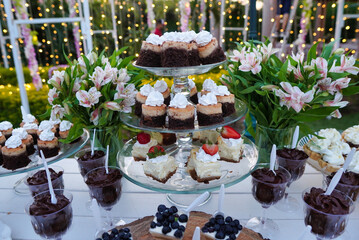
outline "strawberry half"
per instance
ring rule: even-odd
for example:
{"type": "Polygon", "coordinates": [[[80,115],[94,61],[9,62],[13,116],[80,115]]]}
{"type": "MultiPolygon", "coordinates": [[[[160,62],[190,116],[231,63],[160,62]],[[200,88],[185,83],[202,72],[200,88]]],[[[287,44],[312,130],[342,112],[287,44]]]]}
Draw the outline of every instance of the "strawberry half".
{"type": "Polygon", "coordinates": [[[212,156],[215,155],[218,151],[219,150],[218,145],[214,144],[204,144],[202,147],[202,149],[206,152],[204,153],[208,154],[212,156]]]}
{"type": "Polygon", "coordinates": [[[152,146],[149,150],[149,152],[147,154],[149,158],[155,158],[159,156],[165,155],[166,154],[164,148],[162,146],[158,145],[154,146],[152,146]]]}
{"type": "Polygon", "coordinates": [[[138,133],[137,137],[137,141],[141,144],[146,144],[150,142],[151,138],[150,134],[144,133],[145,132],[141,132],[139,133],[138,133]]]}
{"type": "Polygon", "coordinates": [[[237,139],[241,138],[241,135],[235,130],[231,127],[229,126],[224,126],[222,130],[221,135],[224,138],[228,138],[237,139]]]}

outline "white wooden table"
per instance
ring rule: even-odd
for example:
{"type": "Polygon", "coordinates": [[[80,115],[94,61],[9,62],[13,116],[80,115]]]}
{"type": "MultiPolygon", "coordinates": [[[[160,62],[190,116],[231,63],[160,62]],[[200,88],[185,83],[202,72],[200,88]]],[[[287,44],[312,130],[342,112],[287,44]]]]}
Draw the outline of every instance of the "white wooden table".
{"type": "MultiPolygon", "coordinates": [[[[96,230],[96,226],[91,213],[84,204],[90,199],[87,188],[79,172],[77,164],[74,159],[65,159],[55,164],[63,167],[65,171],[64,178],[65,184],[65,188],[73,193],[74,199],[72,204],[74,217],[73,222],[71,227],[63,239],[70,240],[92,240],[96,230]]],[[[31,200],[30,196],[22,196],[16,195],[12,187],[17,180],[26,175],[22,174],[8,177],[4,177],[0,178],[0,219],[12,228],[12,235],[13,239],[40,239],[35,233],[31,225],[29,217],[25,214],[24,209],[25,204],[31,200]]],[[[163,203],[169,206],[165,194],[151,191],[137,186],[123,178],[123,190],[121,199],[113,209],[113,215],[121,218],[129,222],[141,217],[154,214],[159,204],[163,203]]],[[[233,186],[226,189],[226,195],[224,203],[224,212],[238,219],[244,224],[249,218],[260,215],[262,211],[260,204],[254,199],[251,193],[251,176],[247,179],[233,186]]],[[[274,207],[270,207],[267,212],[267,215],[276,221],[280,227],[280,239],[287,240],[296,240],[305,228],[302,207],[296,212],[292,213],[285,213],[278,210],[274,207]]],[[[308,187],[314,186],[320,187],[322,183],[322,175],[308,164],[305,173],[299,181],[293,183],[289,191],[290,194],[300,200],[302,206],[301,195],[302,191],[308,187]]],[[[349,237],[344,239],[359,239],[359,208],[357,208],[351,216],[347,229],[349,237]]],[[[216,191],[212,196],[212,199],[205,205],[197,209],[205,212],[212,213],[216,210],[218,195],[216,191]]],[[[305,238],[309,240],[315,239],[312,235],[308,233],[305,238]]]]}

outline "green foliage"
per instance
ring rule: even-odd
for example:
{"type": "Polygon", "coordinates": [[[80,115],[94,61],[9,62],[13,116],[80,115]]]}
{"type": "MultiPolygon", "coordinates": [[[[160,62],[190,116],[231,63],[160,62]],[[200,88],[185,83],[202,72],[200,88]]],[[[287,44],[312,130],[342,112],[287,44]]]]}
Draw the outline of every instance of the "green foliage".
{"type": "MultiPolygon", "coordinates": [[[[9,69],[0,67],[0,85],[6,85],[11,84],[9,85],[17,86],[18,83],[17,82],[16,72],[14,68],[9,69]]],[[[24,67],[23,70],[24,75],[25,83],[32,83],[32,79],[30,75],[30,70],[26,67],[24,67]]],[[[39,72],[40,72],[40,75],[41,79],[45,79],[46,82],[48,78],[48,69],[49,71],[50,67],[42,67],[39,72]]]]}

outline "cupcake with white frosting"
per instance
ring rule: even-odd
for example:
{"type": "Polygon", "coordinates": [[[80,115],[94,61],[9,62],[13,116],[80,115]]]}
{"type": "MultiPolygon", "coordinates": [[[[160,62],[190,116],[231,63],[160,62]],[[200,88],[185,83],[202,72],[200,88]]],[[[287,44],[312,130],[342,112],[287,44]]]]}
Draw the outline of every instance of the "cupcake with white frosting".
{"type": "Polygon", "coordinates": [[[152,91],[148,96],[146,100],[145,104],[142,104],[142,109],[141,124],[146,126],[155,127],[164,127],[165,125],[166,113],[166,105],[164,104],[164,100],[163,96],[160,92],[156,91],[152,91]]]}
{"type": "Polygon", "coordinates": [[[36,124],[37,126],[39,122],[38,121],[32,114],[27,114],[25,115],[24,115],[21,124],[20,122],[20,127],[22,127],[27,123],[32,124],[36,124]]]}
{"type": "Polygon", "coordinates": [[[6,141],[6,139],[4,135],[3,135],[1,131],[0,132],[0,146],[4,146],[6,141]]]}
{"type": "Polygon", "coordinates": [[[58,155],[59,151],[59,146],[58,139],[59,138],[55,137],[55,133],[48,129],[49,130],[45,130],[39,135],[38,144],[38,148],[39,152],[42,150],[44,154],[45,158],[49,158],[58,155]]]}
{"type": "Polygon", "coordinates": [[[23,144],[25,144],[28,156],[29,155],[31,155],[35,153],[34,142],[33,137],[27,133],[27,131],[23,128],[17,128],[13,130],[12,134],[13,136],[17,136],[21,139],[23,144]]]}
{"type": "Polygon", "coordinates": [[[223,122],[222,108],[222,104],[217,102],[217,98],[212,92],[200,97],[197,106],[197,117],[198,123],[200,126],[204,126],[211,125],[223,122]]]}
{"type": "Polygon", "coordinates": [[[192,81],[194,80],[189,79],[188,82],[190,93],[190,100],[193,104],[197,104],[198,102],[198,93],[197,88],[194,82],[192,81]]]}
{"type": "Polygon", "coordinates": [[[171,101],[169,106],[167,112],[169,119],[169,129],[193,129],[194,127],[194,119],[195,107],[191,104],[190,104],[185,96],[181,94],[177,94],[171,101]]]}
{"type": "Polygon", "coordinates": [[[211,79],[207,79],[203,82],[202,87],[201,96],[205,95],[210,92],[214,93],[217,89],[217,84],[211,79]]]}
{"type": "Polygon", "coordinates": [[[46,130],[50,130],[51,131],[55,134],[56,134],[56,128],[54,122],[49,120],[45,120],[41,122],[38,128],[37,133],[39,137],[41,133],[46,130]]]}
{"type": "Polygon", "coordinates": [[[2,121],[4,122],[0,122],[0,131],[5,137],[7,139],[11,136],[13,128],[13,125],[8,121],[2,121]]]}
{"type": "Polygon", "coordinates": [[[214,38],[212,34],[207,31],[201,31],[201,32],[197,34],[196,39],[195,39],[198,46],[199,55],[202,64],[210,64],[220,62],[226,60],[226,57],[223,50],[218,42],[216,38],[214,38]]]}
{"type": "Polygon", "coordinates": [[[154,91],[154,88],[149,84],[145,84],[145,85],[141,87],[139,92],[136,94],[135,101],[135,114],[139,117],[141,117],[142,113],[142,104],[144,104],[145,103],[147,98],[150,93],[154,91]]]}
{"type": "Polygon", "coordinates": [[[218,102],[222,104],[222,108],[223,116],[225,117],[235,113],[235,99],[234,95],[229,92],[227,87],[225,86],[217,86],[217,87],[213,92],[216,96],[218,102]]]}
{"type": "Polygon", "coordinates": [[[162,93],[162,94],[164,98],[164,104],[169,105],[171,99],[170,96],[170,91],[167,84],[164,80],[158,80],[154,85],[154,90],[159,92],[162,93]]]}
{"type": "Polygon", "coordinates": [[[10,170],[13,170],[27,166],[30,162],[30,160],[28,157],[25,144],[24,145],[21,139],[18,135],[14,135],[16,136],[12,136],[5,142],[5,146],[0,150],[2,150],[3,160],[3,167],[10,170]]]}
{"type": "Polygon", "coordinates": [[[38,134],[37,136],[38,126],[36,123],[26,123],[21,127],[24,128],[27,132],[27,133],[31,135],[33,139],[35,145],[36,143],[37,145],[38,134]]]}

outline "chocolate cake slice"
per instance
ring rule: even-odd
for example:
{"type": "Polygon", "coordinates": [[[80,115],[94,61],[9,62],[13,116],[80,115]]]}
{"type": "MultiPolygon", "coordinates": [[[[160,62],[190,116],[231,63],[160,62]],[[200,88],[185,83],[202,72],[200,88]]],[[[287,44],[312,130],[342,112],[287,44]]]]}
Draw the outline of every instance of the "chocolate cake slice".
{"type": "Polygon", "coordinates": [[[184,42],[170,41],[165,41],[162,45],[162,50],[161,59],[162,67],[182,67],[189,66],[189,60],[188,47],[189,43],[184,42]]]}

